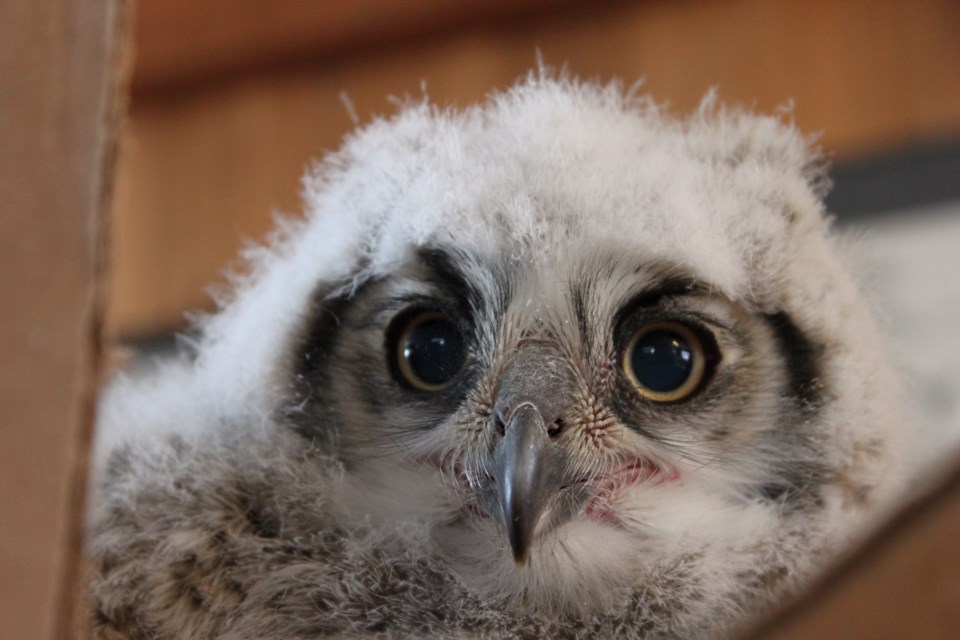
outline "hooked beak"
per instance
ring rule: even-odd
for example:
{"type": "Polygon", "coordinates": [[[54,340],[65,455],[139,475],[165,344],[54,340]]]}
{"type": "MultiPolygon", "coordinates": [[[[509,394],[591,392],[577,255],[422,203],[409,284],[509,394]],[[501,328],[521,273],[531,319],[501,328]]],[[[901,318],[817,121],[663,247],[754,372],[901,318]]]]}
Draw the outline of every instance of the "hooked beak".
{"type": "Polygon", "coordinates": [[[501,523],[507,534],[515,562],[521,566],[526,563],[532,543],[537,536],[558,523],[556,519],[563,517],[558,504],[563,483],[562,475],[565,468],[563,451],[557,444],[551,441],[541,413],[531,402],[518,405],[508,419],[503,437],[494,451],[492,468],[494,477],[497,502],[494,511],[499,511],[501,523]]]}

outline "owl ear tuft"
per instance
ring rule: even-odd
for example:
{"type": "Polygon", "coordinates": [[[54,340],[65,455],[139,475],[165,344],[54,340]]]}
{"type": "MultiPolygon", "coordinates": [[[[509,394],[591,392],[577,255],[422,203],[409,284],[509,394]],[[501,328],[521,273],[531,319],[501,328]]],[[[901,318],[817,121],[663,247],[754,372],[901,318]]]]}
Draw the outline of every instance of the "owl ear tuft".
{"type": "Polygon", "coordinates": [[[705,95],[698,108],[686,121],[687,129],[694,146],[709,159],[733,169],[749,164],[778,168],[783,172],[801,176],[818,197],[823,197],[830,186],[826,175],[827,164],[819,144],[819,135],[802,135],[793,122],[791,104],[787,104],[772,114],[757,114],[741,106],[725,106],[720,103],[716,90],[712,89],[705,95]]]}
{"type": "Polygon", "coordinates": [[[742,107],[726,107],[719,103],[716,91],[712,90],[705,97],[698,108],[686,121],[688,138],[695,153],[719,172],[743,172],[760,175],[766,184],[760,187],[781,203],[777,206],[789,228],[795,228],[803,221],[821,220],[823,216],[822,202],[832,185],[827,172],[829,164],[818,143],[818,136],[803,136],[792,121],[792,106],[788,105],[772,115],[755,114],[742,107]]]}

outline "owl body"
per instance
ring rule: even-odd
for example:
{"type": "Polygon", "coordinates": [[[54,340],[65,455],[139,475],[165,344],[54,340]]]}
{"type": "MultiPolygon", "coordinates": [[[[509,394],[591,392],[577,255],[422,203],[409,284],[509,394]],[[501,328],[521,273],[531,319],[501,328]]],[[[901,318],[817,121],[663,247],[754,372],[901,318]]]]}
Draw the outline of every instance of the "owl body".
{"type": "Polygon", "coordinates": [[[723,636],[795,590],[843,546],[899,487],[901,438],[896,387],[871,318],[837,255],[822,208],[823,170],[801,136],[777,119],[721,109],[710,102],[683,121],[615,85],[599,86],[540,74],[461,113],[415,103],[349,137],[342,149],[311,171],[305,182],[305,218],[283,224],[221,311],[202,325],[197,343],[175,360],[112,384],[101,409],[100,480],[92,521],[92,553],[98,565],[96,633],[105,638],[309,638],[327,635],[690,638],[723,636]]]}

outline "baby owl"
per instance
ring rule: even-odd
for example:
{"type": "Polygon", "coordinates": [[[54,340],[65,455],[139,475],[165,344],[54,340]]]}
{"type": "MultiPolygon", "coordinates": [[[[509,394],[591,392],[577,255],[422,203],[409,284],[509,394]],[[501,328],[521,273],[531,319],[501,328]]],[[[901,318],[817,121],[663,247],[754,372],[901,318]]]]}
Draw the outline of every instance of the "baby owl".
{"type": "Polygon", "coordinates": [[[823,211],[823,165],[797,132],[779,119],[720,108],[709,97],[695,114],[679,120],[632,91],[539,73],[476,107],[455,113],[419,101],[365,127],[309,173],[304,183],[305,219],[283,223],[226,300],[176,356],[113,382],[102,402],[90,550],[96,566],[94,632],[96,638],[293,639],[327,637],[721,638],[795,590],[842,547],[900,484],[898,399],[878,332],[841,261],[823,211]]]}

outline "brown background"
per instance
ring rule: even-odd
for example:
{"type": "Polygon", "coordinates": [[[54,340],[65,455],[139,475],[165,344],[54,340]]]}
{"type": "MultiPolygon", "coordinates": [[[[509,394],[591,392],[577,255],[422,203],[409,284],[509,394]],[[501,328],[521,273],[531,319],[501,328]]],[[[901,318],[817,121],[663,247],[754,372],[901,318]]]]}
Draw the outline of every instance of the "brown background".
{"type": "Polygon", "coordinates": [[[694,0],[653,1],[443,0],[326,2],[235,0],[228,4],[180,0],[153,0],[140,5],[136,24],[137,56],[131,117],[124,144],[114,221],[113,296],[107,320],[111,337],[151,337],[183,325],[183,310],[209,306],[204,286],[218,278],[245,239],[259,239],[270,226],[273,211],[297,213],[299,180],[309,160],[335,147],[353,125],[341,98],[345,94],[362,121],[393,111],[387,96],[420,95],[422,84],[437,103],[460,105],[479,100],[492,89],[505,87],[536,64],[537,50],[548,64],[561,65],[586,78],[641,80],[652,94],[681,112],[693,108],[711,85],[718,87],[722,98],[768,111],[793,101],[796,121],[807,132],[822,132],[824,147],[841,160],[960,135],[960,4],[954,0],[694,0]]]}

